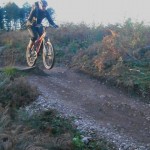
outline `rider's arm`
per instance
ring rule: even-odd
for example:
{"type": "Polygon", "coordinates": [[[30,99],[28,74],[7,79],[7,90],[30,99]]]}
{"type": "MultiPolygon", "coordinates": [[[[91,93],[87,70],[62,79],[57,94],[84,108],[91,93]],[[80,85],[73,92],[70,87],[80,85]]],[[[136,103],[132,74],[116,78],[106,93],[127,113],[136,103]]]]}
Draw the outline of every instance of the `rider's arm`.
{"type": "Polygon", "coordinates": [[[53,26],[55,26],[56,25],[47,11],[46,12],[46,17],[50,25],[51,24],[53,26]]]}
{"type": "Polygon", "coordinates": [[[36,15],[36,10],[34,9],[32,9],[29,15],[26,25],[28,26],[32,26],[34,23],[35,25],[37,20],[36,15]]]}
{"type": "Polygon", "coordinates": [[[32,22],[33,17],[35,13],[35,9],[32,9],[29,15],[28,20],[28,21],[32,22]]]}

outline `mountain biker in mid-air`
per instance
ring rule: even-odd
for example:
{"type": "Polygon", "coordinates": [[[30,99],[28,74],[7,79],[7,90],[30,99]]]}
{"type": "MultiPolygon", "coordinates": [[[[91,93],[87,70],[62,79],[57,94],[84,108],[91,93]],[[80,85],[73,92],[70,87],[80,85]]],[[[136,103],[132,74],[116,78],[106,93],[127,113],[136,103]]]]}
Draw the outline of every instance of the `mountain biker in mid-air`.
{"type": "Polygon", "coordinates": [[[48,20],[49,24],[53,26],[55,28],[56,28],[59,26],[55,24],[52,19],[50,15],[46,9],[46,8],[48,5],[47,1],[45,0],[40,0],[39,2],[35,2],[35,7],[33,7],[31,11],[26,24],[30,35],[31,37],[31,38],[27,47],[29,49],[31,49],[34,43],[38,37],[39,36],[41,36],[43,32],[43,28],[40,25],[43,19],[46,18],[48,20]]]}

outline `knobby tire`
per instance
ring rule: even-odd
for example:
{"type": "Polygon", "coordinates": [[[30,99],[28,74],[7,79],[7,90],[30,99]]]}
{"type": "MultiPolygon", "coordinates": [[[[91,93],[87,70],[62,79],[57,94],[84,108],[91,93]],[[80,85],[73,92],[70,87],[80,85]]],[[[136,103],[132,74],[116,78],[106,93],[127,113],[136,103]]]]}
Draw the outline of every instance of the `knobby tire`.
{"type": "Polygon", "coordinates": [[[55,54],[52,44],[48,41],[49,42],[44,42],[43,47],[43,56],[42,54],[43,59],[43,63],[45,68],[48,69],[52,69],[54,65],[55,59],[55,54]]]}
{"type": "Polygon", "coordinates": [[[32,49],[27,48],[26,53],[26,60],[29,67],[33,67],[35,65],[37,57],[37,54],[34,48],[34,47],[33,45],[32,49]]]}

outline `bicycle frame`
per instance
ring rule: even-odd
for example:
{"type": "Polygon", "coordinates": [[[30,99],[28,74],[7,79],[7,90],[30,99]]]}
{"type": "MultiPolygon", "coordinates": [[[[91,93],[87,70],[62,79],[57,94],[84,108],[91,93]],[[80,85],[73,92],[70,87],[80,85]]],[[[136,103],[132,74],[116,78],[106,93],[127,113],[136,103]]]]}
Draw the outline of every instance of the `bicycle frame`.
{"type": "Polygon", "coordinates": [[[42,30],[44,30],[43,34],[39,37],[38,38],[35,42],[34,44],[37,54],[39,53],[41,46],[42,43],[46,35],[45,27],[43,27],[44,29],[42,30]]]}

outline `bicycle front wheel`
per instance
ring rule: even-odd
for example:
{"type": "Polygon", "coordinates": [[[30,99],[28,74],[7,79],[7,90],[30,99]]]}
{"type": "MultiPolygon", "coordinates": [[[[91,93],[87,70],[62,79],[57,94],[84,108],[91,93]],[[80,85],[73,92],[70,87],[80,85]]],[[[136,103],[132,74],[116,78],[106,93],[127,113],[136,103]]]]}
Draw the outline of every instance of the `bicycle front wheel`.
{"type": "Polygon", "coordinates": [[[37,54],[35,49],[33,45],[33,48],[31,49],[27,48],[26,53],[26,60],[29,67],[33,67],[35,65],[37,57],[37,54]]]}
{"type": "Polygon", "coordinates": [[[46,69],[52,69],[54,65],[55,59],[55,54],[52,44],[49,42],[44,42],[43,47],[43,56],[42,54],[43,58],[43,63],[46,69]]]}

